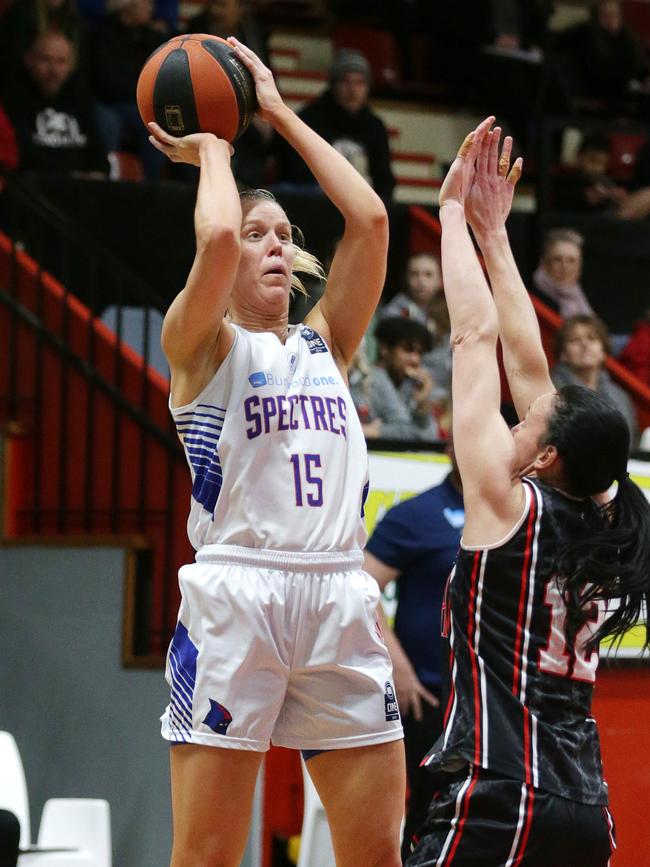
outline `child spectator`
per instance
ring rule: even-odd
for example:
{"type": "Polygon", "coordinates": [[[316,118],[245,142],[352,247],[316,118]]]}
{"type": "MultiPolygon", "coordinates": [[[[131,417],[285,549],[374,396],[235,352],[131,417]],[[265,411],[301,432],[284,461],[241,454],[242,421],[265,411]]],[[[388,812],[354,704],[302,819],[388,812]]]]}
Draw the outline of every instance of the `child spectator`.
{"type": "Polygon", "coordinates": [[[375,332],[378,348],[378,362],[373,366],[370,389],[372,413],[381,421],[379,434],[382,438],[412,440],[436,440],[439,432],[433,417],[434,408],[433,393],[435,384],[431,375],[422,362],[423,355],[432,349],[432,337],[426,326],[412,320],[401,318],[389,318],[380,321],[375,332]]]}

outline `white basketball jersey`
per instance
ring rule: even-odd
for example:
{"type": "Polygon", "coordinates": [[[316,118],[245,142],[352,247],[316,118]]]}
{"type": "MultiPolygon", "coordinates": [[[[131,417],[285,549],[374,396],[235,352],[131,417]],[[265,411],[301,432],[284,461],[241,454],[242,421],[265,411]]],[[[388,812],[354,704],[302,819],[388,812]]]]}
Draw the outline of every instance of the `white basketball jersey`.
{"type": "Polygon", "coordinates": [[[304,325],[290,327],[285,345],[274,334],[250,332],[234,324],[235,338],[231,350],[210,383],[192,403],[171,410],[190,466],[193,485],[187,535],[195,549],[207,544],[224,544],[289,551],[330,551],[362,548],[367,540],[361,512],[368,489],[367,453],[362,429],[348,389],[323,338],[304,325]]]}

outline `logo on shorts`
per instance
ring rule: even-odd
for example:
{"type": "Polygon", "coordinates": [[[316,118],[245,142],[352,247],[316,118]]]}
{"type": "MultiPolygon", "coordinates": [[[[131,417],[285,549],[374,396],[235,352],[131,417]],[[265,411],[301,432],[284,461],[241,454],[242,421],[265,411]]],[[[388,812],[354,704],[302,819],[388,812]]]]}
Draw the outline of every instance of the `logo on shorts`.
{"type": "Polygon", "coordinates": [[[228,727],[232,721],[232,717],[229,711],[222,705],[213,699],[209,699],[210,709],[203,722],[217,734],[226,734],[228,727]]]}
{"type": "Polygon", "coordinates": [[[384,696],[385,708],[385,715],[386,721],[395,721],[400,719],[398,704],[392,684],[388,681],[385,684],[385,692],[384,696]]]}

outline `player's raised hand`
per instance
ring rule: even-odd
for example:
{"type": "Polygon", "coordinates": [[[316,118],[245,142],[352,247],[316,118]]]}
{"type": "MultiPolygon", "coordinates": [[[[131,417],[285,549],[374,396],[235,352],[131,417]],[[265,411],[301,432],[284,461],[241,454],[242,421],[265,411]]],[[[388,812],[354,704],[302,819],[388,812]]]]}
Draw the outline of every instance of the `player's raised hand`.
{"type": "Polygon", "coordinates": [[[481,146],[495,118],[491,116],[486,119],[467,135],[447,173],[439,194],[439,204],[441,208],[451,203],[457,203],[464,208],[466,198],[472,183],[475,171],[475,162],[480,151],[481,146]]]}
{"type": "Polygon", "coordinates": [[[237,57],[248,69],[254,80],[259,113],[262,118],[272,123],[275,113],[284,107],[284,103],[276,85],[273,74],[254,52],[234,37],[230,36],[228,41],[237,57]]]}
{"type": "Polygon", "coordinates": [[[179,137],[173,136],[166,132],[156,122],[151,122],[147,125],[150,132],[149,141],[157,149],[164,154],[173,162],[185,163],[190,165],[201,166],[201,147],[210,143],[223,148],[230,157],[235,152],[231,144],[224,140],[217,138],[213,133],[195,133],[179,137]]]}
{"type": "Polygon", "coordinates": [[[466,216],[477,238],[483,237],[489,233],[503,229],[511,208],[516,184],[521,176],[523,160],[518,157],[511,167],[512,138],[507,135],[499,152],[501,129],[497,127],[486,135],[482,141],[475,163],[475,171],[465,202],[466,216]]]}

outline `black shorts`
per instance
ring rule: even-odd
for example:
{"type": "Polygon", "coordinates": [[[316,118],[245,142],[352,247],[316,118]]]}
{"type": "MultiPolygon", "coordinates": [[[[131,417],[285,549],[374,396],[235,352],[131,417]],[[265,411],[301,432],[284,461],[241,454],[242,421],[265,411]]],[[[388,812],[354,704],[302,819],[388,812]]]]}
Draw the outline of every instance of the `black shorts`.
{"type": "Polygon", "coordinates": [[[467,777],[447,784],[438,791],[429,809],[426,824],[413,841],[414,849],[406,863],[410,867],[534,867],[607,867],[615,844],[613,820],[606,807],[579,803],[529,786],[519,781],[500,777],[482,768],[469,768],[467,777]]]}

